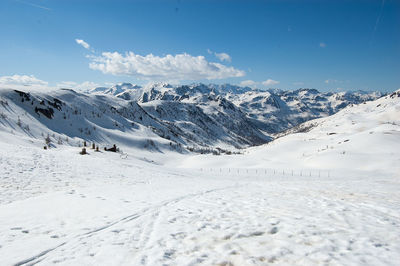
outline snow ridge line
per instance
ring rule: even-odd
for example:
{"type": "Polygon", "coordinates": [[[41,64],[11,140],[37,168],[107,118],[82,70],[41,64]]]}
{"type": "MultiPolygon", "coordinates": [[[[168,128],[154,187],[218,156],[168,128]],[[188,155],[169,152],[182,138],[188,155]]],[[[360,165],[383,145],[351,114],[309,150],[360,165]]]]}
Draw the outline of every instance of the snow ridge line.
{"type": "Polygon", "coordinates": [[[150,211],[153,210],[157,211],[161,208],[169,205],[174,204],[182,200],[214,192],[241,187],[237,183],[235,186],[231,186],[213,189],[200,192],[196,193],[193,193],[178,197],[171,200],[167,200],[157,205],[151,207],[145,208],[138,212],[134,214],[129,215],[118,220],[112,223],[107,225],[82,234],[80,234],[54,247],[41,252],[34,256],[23,260],[13,264],[13,266],[32,265],[39,263],[41,258],[51,252],[57,249],[62,246],[66,245],[69,242],[76,239],[81,240],[86,237],[90,237],[95,234],[122,222],[128,222],[136,219],[144,215],[150,211]]]}

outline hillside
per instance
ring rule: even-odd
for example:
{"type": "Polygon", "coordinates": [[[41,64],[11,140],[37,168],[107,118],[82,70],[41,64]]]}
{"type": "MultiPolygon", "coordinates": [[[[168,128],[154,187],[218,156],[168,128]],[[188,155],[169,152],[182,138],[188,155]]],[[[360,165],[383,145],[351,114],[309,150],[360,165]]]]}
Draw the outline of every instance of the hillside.
{"type": "MultiPolygon", "coordinates": [[[[341,174],[351,171],[364,171],[369,174],[375,171],[379,174],[386,173],[398,176],[400,172],[400,141],[400,91],[396,91],[377,100],[349,106],[331,116],[308,121],[277,135],[277,139],[264,145],[247,149],[244,155],[239,158],[215,158],[215,165],[222,165],[226,167],[246,167],[255,168],[259,167],[284,170],[289,174],[293,169],[299,173],[302,169],[313,170],[334,171],[341,174]],[[290,161],[290,167],[287,166],[290,161]]],[[[202,166],[202,156],[187,159],[196,161],[196,165],[202,166]]]]}
{"type": "MultiPolygon", "coordinates": [[[[234,106],[249,119],[252,124],[264,132],[268,135],[278,133],[304,122],[310,120],[331,115],[351,104],[357,104],[377,99],[383,95],[378,92],[374,92],[368,93],[360,91],[352,92],[320,92],[314,89],[300,89],[292,91],[268,90],[268,91],[226,84],[222,85],[212,85],[198,84],[175,86],[164,83],[150,85],[143,87],[126,83],[122,83],[109,88],[95,89],[90,92],[112,95],[125,99],[136,100],[139,104],[157,101],[155,104],[159,105],[163,103],[172,101],[180,103],[193,104],[202,108],[207,108],[210,101],[214,101],[219,99],[234,106]]],[[[219,115],[219,112],[215,111],[213,112],[219,115]]]]}
{"type": "MultiPolygon", "coordinates": [[[[109,106],[104,105],[104,96],[81,95],[71,91],[63,91],[52,94],[33,93],[28,96],[11,91],[2,93],[1,106],[8,116],[1,119],[0,148],[0,265],[77,265],[185,265],[189,264],[220,265],[263,265],[267,264],[290,265],[396,265],[400,258],[399,230],[400,116],[400,91],[371,102],[350,106],[331,116],[306,122],[268,144],[247,149],[243,154],[214,156],[179,153],[164,147],[160,152],[129,144],[137,143],[143,138],[152,138],[159,143],[164,140],[143,125],[128,126],[141,113],[143,120],[153,123],[157,120],[137,107],[137,114],[130,119],[108,110],[109,106]],[[123,154],[88,149],[89,155],[81,156],[76,145],[54,144],[58,149],[42,149],[42,141],[34,138],[44,130],[60,127],[54,119],[64,120],[63,112],[70,116],[70,123],[99,123],[96,110],[104,110],[102,128],[94,130],[108,141],[120,138],[126,143],[123,154]],[[23,114],[20,125],[15,123],[14,114],[23,114]],[[84,115],[85,110],[93,110],[94,115],[84,115]],[[112,125],[116,121],[122,126],[117,130],[112,125]],[[26,130],[28,119],[33,119],[26,130]]],[[[72,141],[80,141],[80,130],[69,129],[68,123],[63,123],[65,131],[76,136],[72,141]]],[[[126,100],[111,98],[117,110],[125,106],[126,100]]]]}

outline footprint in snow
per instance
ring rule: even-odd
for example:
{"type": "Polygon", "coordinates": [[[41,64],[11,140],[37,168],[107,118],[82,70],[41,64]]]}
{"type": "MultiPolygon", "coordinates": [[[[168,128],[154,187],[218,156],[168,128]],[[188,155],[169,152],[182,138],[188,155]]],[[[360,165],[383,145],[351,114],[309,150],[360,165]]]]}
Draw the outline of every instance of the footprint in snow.
{"type": "Polygon", "coordinates": [[[250,236],[260,236],[264,234],[264,232],[258,231],[251,233],[250,236]]]}
{"type": "Polygon", "coordinates": [[[182,239],[186,237],[188,235],[184,232],[177,232],[179,233],[171,234],[170,235],[175,239],[182,239]]]}
{"type": "MultiPolygon", "coordinates": [[[[258,231],[248,234],[240,234],[236,237],[239,238],[244,238],[256,236],[260,236],[264,234],[264,232],[258,231]]],[[[270,232],[271,234],[271,231],[270,232]]]]}
{"type": "Polygon", "coordinates": [[[269,232],[271,234],[276,234],[278,232],[278,228],[277,227],[273,227],[269,232]]]}
{"type": "Polygon", "coordinates": [[[167,259],[171,259],[174,254],[175,254],[175,250],[171,249],[172,250],[167,250],[164,252],[164,256],[163,257],[167,259]]]}
{"type": "Polygon", "coordinates": [[[176,217],[168,221],[168,223],[172,223],[176,222],[177,218],[176,217]]]}

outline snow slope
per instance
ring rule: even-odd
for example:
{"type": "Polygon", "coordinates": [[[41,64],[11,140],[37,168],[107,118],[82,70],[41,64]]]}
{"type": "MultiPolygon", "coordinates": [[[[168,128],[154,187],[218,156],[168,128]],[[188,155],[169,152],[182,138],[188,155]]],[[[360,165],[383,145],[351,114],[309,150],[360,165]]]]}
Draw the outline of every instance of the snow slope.
{"type": "Polygon", "coordinates": [[[79,93],[72,90],[63,89],[46,92],[28,92],[3,89],[0,93],[0,130],[17,132],[18,134],[42,140],[48,135],[53,138],[53,143],[70,138],[77,142],[89,141],[107,145],[114,143],[121,145],[144,147],[150,142],[154,149],[171,149],[181,151],[188,147],[215,148],[219,147],[231,149],[241,148],[264,143],[272,139],[263,133],[237,108],[222,99],[216,98],[204,109],[193,103],[186,103],[178,104],[172,101],[163,103],[159,105],[154,101],[148,104],[139,105],[136,101],[130,101],[98,92],[89,94],[79,93]]]}
{"type": "Polygon", "coordinates": [[[125,99],[136,100],[139,104],[157,101],[158,106],[173,101],[177,104],[187,105],[189,104],[207,108],[209,103],[216,99],[220,99],[234,106],[242,113],[258,128],[270,134],[277,133],[309,120],[334,114],[348,105],[374,100],[383,95],[379,92],[372,92],[368,93],[360,91],[350,92],[320,92],[314,89],[300,89],[292,91],[272,90],[265,91],[265,90],[254,89],[227,84],[219,85],[211,84],[207,85],[203,84],[196,84],[176,86],[164,83],[150,84],[142,88],[127,83],[114,86],[108,89],[104,88],[94,89],[94,91],[99,90],[106,94],[110,94],[125,99]],[[121,89],[115,94],[115,88],[121,89]]]}
{"type": "MultiPolygon", "coordinates": [[[[101,95],[89,95],[78,93],[72,90],[66,90],[62,89],[43,93],[39,92],[26,93],[22,91],[6,90],[0,90],[0,131],[9,132],[18,136],[29,139],[43,146],[47,137],[51,140],[51,146],[66,144],[76,146],[84,141],[105,145],[116,143],[120,145],[133,146],[144,148],[149,142],[156,143],[158,147],[170,147],[169,140],[162,138],[154,132],[169,132],[170,129],[156,121],[134,102],[128,102],[118,98],[101,95]]],[[[171,139],[178,143],[183,141],[171,134],[171,139]]]]}
{"type": "Polygon", "coordinates": [[[400,157],[400,91],[379,100],[346,108],[333,116],[307,122],[286,135],[266,145],[248,149],[245,154],[220,156],[183,154],[164,149],[162,153],[127,145],[123,146],[124,154],[89,150],[89,155],[79,155],[80,148],[73,145],[62,145],[46,150],[26,135],[15,135],[8,131],[0,130],[0,265],[267,265],[397,265],[400,260],[400,193],[399,165],[400,157]]]}
{"type": "Polygon", "coordinates": [[[210,85],[198,84],[178,86],[167,84],[153,84],[143,88],[129,83],[123,83],[107,88],[96,88],[85,93],[80,93],[66,89],[44,91],[32,91],[28,88],[18,91],[7,89],[0,89],[0,109],[1,119],[0,130],[17,132],[15,133],[42,140],[48,136],[55,142],[65,142],[67,138],[76,143],[86,141],[109,145],[113,143],[141,147],[150,146],[154,150],[172,149],[181,152],[187,150],[212,153],[228,152],[266,143],[272,140],[272,135],[297,125],[305,121],[335,113],[348,105],[375,99],[379,95],[374,93],[320,93],[315,90],[306,89],[295,91],[262,91],[230,85],[210,85]]]}
{"type": "MultiPolygon", "coordinates": [[[[253,158],[253,160],[243,160],[240,156],[227,160],[225,167],[249,167],[253,168],[262,167],[286,167],[286,171],[294,169],[300,172],[301,168],[327,170],[331,169],[348,171],[352,169],[363,171],[377,171],[395,174],[400,172],[398,155],[400,150],[400,104],[399,91],[380,99],[348,107],[331,116],[306,122],[284,132],[279,135],[277,139],[264,145],[248,149],[245,155],[253,158]]],[[[188,157],[188,164],[191,164],[190,160],[201,167],[202,156],[188,157]]],[[[224,165],[224,159],[215,158],[215,165],[224,165]]],[[[206,158],[206,165],[210,162],[206,158]]]]}

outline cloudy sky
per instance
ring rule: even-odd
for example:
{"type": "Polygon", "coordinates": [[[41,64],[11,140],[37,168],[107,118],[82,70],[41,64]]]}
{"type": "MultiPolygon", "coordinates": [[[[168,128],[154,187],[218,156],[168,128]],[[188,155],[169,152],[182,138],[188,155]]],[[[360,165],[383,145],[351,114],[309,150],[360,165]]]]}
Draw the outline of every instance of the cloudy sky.
{"type": "Polygon", "coordinates": [[[122,82],[141,84],[163,81],[175,83],[232,83],[253,87],[291,89],[306,87],[328,90],[343,90],[354,89],[391,91],[400,87],[400,0],[339,0],[335,1],[301,0],[248,1],[222,0],[176,0],[172,1],[134,0],[0,0],[0,86],[77,87],[86,88],[122,82]]]}

